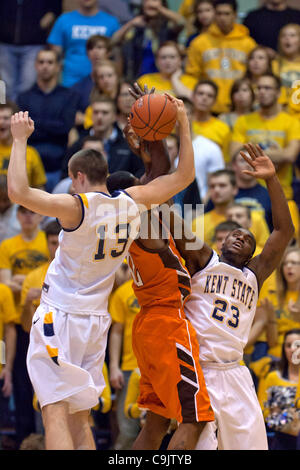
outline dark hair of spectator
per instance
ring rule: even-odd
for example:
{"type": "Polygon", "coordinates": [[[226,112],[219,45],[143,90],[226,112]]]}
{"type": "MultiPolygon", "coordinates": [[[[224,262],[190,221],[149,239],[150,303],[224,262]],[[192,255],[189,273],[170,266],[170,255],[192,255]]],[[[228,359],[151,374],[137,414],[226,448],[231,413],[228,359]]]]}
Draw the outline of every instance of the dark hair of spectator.
{"type": "Polygon", "coordinates": [[[204,85],[208,85],[212,87],[214,91],[215,95],[216,98],[218,94],[218,86],[212,80],[206,79],[201,79],[195,86],[193,92],[193,93],[197,93],[196,92],[199,86],[204,85]]]}
{"type": "Polygon", "coordinates": [[[88,51],[94,48],[95,48],[98,43],[98,42],[102,42],[105,46],[108,52],[112,51],[111,50],[111,41],[109,37],[104,36],[96,34],[89,37],[86,43],[86,50],[88,51]]]}
{"type": "Polygon", "coordinates": [[[160,51],[163,47],[174,47],[176,50],[178,54],[181,58],[184,56],[184,53],[182,49],[181,49],[179,44],[174,41],[169,40],[167,41],[162,42],[155,53],[155,57],[156,59],[160,51]]]}
{"type": "Polygon", "coordinates": [[[223,4],[230,5],[235,13],[236,12],[237,12],[238,7],[237,2],[236,0],[214,0],[214,4],[215,8],[220,5],[225,5],[223,4]]]}
{"type": "Polygon", "coordinates": [[[246,66],[246,70],[244,78],[252,79],[251,72],[249,68],[249,63],[256,51],[262,50],[266,55],[267,59],[267,68],[265,72],[266,74],[272,73],[272,59],[266,47],[261,45],[259,45],[252,49],[251,52],[248,54],[247,59],[246,66]]]}
{"type": "Polygon", "coordinates": [[[87,136],[83,138],[82,143],[82,148],[86,142],[98,142],[100,141],[98,137],[94,135],[87,135],[87,136]]]}
{"type": "Polygon", "coordinates": [[[0,110],[6,109],[10,109],[12,112],[12,114],[19,112],[19,108],[17,104],[15,102],[8,100],[7,99],[6,103],[0,103],[0,110]]]}
{"type": "Polygon", "coordinates": [[[74,154],[69,161],[69,168],[75,178],[78,172],[80,172],[86,175],[88,179],[91,184],[105,184],[108,172],[108,166],[107,161],[103,154],[93,149],[83,149],[74,154]]]}
{"type": "Polygon", "coordinates": [[[40,53],[45,52],[50,52],[54,54],[55,58],[57,63],[61,62],[62,58],[62,54],[57,50],[53,48],[49,45],[44,45],[42,49],[40,49],[36,56],[36,60],[40,53]]]}
{"type": "Polygon", "coordinates": [[[207,176],[208,181],[212,178],[221,176],[225,175],[229,178],[231,185],[235,187],[236,185],[236,179],[234,171],[230,169],[221,169],[214,172],[208,174],[208,178],[207,176]]]}
{"type": "Polygon", "coordinates": [[[259,78],[268,77],[272,78],[276,85],[276,88],[279,90],[281,88],[282,82],[281,84],[281,79],[276,75],[272,73],[264,73],[264,74],[259,77],[259,78]]]}
{"type": "Polygon", "coordinates": [[[226,231],[230,232],[236,229],[243,228],[237,222],[229,220],[225,220],[227,221],[222,222],[215,227],[214,238],[215,238],[217,233],[219,232],[226,231]]]}
{"type": "Polygon", "coordinates": [[[50,235],[57,235],[60,233],[61,229],[61,227],[59,223],[55,220],[48,222],[44,229],[44,231],[46,235],[47,239],[50,235]]]}

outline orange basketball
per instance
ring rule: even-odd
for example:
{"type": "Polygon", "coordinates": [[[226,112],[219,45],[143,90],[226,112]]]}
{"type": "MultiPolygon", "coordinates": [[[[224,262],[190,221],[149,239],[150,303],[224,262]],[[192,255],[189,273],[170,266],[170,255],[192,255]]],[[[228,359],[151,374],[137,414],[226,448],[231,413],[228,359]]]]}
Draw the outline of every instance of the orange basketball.
{"type": "Polygon", "coordinates": [[[151,141],[161,140],[167,137],[172,131],[176,122],[176,107],[167,96],[159,94],[146,94],[136,100],[131,109],[130,118],[130,122],[136,134],[146,140],[151,141]]]}

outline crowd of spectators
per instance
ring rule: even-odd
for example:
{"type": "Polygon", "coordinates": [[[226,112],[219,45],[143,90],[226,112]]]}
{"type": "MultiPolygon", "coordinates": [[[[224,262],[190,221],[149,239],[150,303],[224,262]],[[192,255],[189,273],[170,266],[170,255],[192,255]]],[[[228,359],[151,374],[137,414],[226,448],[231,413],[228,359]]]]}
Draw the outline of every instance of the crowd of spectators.
{"type": "MultiPolygon", "coordinates": [[[[225,238],[232,228],[239,226],[252,230],[257,242],[256,254],[260,253],[273,227],[269,195],[263,183],[242,172],[249,167],[239,152],[248,141],[259,144],[272,159],[289,205],[295,229],[294,237],[281,263],[262,288],[244,359],[255,380],[256,388],[265,418],[270,449],[300,449],[300,385],[299,366],[292,362],[292,341],[300,339],[300,234],[299,221],[300,199],[300,9],[290,7],[287,0],[264,0],[241,19],[238,0],[182,0],[177,12],[166,0],[41,0],[37,1],[1,0],[0,5],[0,78],[5,84],[7,101],[0,103],[0,340],[5,346],[0,351],[0,449],[43,449],[43,428],[40,413],[26,369],[26,357],[32,315],[39,303],[43,278],[57,246],[59,227],[55,220],[46,219],[20,206],[15,206],[8,198],[6,177],[11,148],[10,118],[17,110],[28,111],[35,124],[27,151],[27,171],[30,185],[54,193],[73,192],[68,174],[68,161],[75,152],[83,148],[94,148],[106,154],[110,174],[123,169],[139,177],[144,173],[144,165],[128,146],[123,130],[134,99],[128,91],[134,82],[160,93],[167,92],[183,100],[189,115],[195,159],[196,177],[194,183],[173,198],[183,212],[186,207],[193,219],[191,228],[219,253],[225,238]],[[204,206],[204,215],[195,211],[201,202],[204,206]]],[[[139,307],[133,291],[128,267],[125,262],[118,273],[109,304],[112,322],[105,366],[106,388],[91,416],[91,423],[98,449],[129,449],[143,424],[143,414],[136,405],[140,377],[131,344],[131,326],[139,307]]],[[[176,165],[180,142],[175,129],[166,140],[173,170],[176,165]]]]}

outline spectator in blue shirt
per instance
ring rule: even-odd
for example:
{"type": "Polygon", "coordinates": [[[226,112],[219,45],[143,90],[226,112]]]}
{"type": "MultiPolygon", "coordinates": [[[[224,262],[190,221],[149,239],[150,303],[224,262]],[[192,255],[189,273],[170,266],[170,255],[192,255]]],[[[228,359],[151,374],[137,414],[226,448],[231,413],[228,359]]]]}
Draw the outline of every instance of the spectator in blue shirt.
{"type": "Polygon", "coordinates": [[[37,52],[46,44],[47,37],[52,26],[55,20],[62,12],[62,0],[2,0],[0,3],[0,77],[6,84],[6,95],[11,101],[15,101],[18,94],[29,89],[32,86],[36,79],[34,64],[37,52]]]}
{"type": "Polygon", "coordinates": [[[41,156],[45,169],[47,177],[47,181],[46,190],[50,192],[61,178],[62,167],[62,163],[67,147],[69,131],[74,125],[76,111],[79,97],[75,92],[64,87],[58,84],[61,67],[60,59],[56,51],[52,50],[48,45],[37,54],[36,61],[37,81],[31,89],[19,95],[17,102],[21,110],[28,111],[30,115],[35,122],[35,130],[30,139],[30,144],[37,149],[41,156]]]}
{"type": "Polygon", "coordinates": [[[90,36],[97,34],[110,37],[120,28],[120,24],[117,18],[107,13],[100,11],[98,5],[98,0],[78,0],[79,10],[64,13],[58,18],[53,27],[47,41],[51,45],[59,52],[64,54],[64,62],[62,80],[62,84],[67,87],[71,86],[90,73],[91,73],[91,64],[86,53],[86,42],[90,36]]]}
{"type": "Polygon", "coordinates": [[[179,13],[172,10],[167,7],[167,0],[141,0],[140,14],[125,24],[113,35],[112,42],[113,46],[117,46],[121,49],[123,60],[123,75],[132,81],[136,80],[140,76],[149,73],[157,72],[155,61],[155,54],[160,44],[168,40],[177,41],[180,33],[183,29],[185,25],[185,20],[179,13]]]}

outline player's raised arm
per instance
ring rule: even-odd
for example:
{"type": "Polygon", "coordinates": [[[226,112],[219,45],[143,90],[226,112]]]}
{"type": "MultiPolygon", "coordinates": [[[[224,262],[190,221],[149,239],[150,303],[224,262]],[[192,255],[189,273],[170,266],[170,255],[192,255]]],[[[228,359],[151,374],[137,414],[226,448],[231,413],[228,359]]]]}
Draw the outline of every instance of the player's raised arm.
{"type": "Polygon", "coordinates": [[[11,129],[13,141],[7,176],[8,190],[8,195],[12,202],[19,204],[39,214],[52,217],[57,217],[65,228],[70,228],[76,226],[80,221],[82,215],[79,200],[68,194],[60,194],[54,195],[38,189],[30,187],[28,181],[26,163],[27,140],[34,131],[34,121],[29,117],[28,112],[20,112],[13,115],[11,119],[11,129]]]}
{"type": "Polygon", "coordinates": [[[248,265],[256,274],[261,287],[264,281],[274,270],[278,265],[282,257],[285,250],[294,234],[294,228],[286,199],[276,174],[275,168],[271,160],[258,145],[246,144],[245,147],[248,152],[249,157],[243,152],[240,153],[253,169],[252,171],[244,170],[244,172],[259,179],[265,179],[271,201],[273,225],[274,228],[267,241],[261,253],[250,261],[248,265]]]}
{"type": "Polygon", "coordinates": [[[180,146],[178,167],[174,173],[158,177],[149,183],[143,186],[137,186],[129,188],[127,191],[137,203],[145,206],[145,208],[150,209],[152,205],[158,205],[163,203],[170,199],[176,194],[184,189],[190,184],[192,183],[195,177],[194,158],[193,148],[191,139],[190,128],[188,119],[183,102],[169,95],[166,96],[173,102],[177,109],[177,119],[179,126],[180,146]]]}

